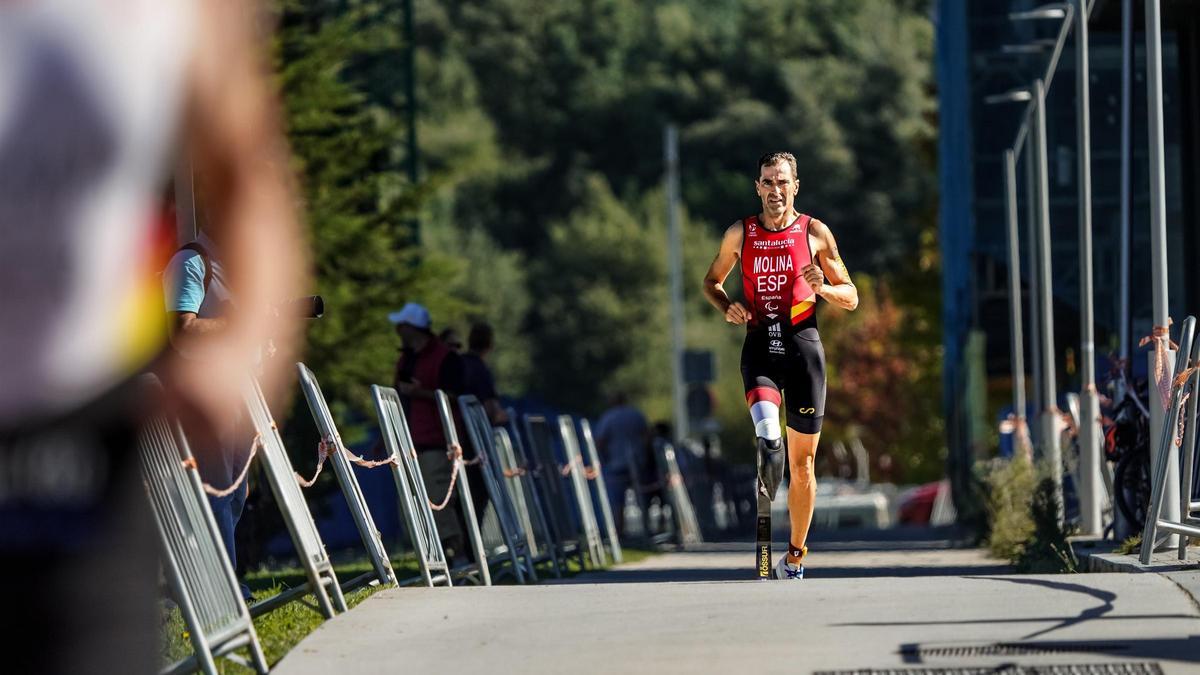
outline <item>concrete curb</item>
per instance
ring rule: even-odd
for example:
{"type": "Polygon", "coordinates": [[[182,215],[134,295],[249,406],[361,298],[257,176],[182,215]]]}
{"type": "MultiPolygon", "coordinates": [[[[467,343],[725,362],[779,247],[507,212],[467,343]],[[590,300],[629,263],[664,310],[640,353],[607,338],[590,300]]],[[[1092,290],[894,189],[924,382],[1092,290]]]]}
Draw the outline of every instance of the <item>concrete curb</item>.
{"type": "Polygon", "coordinates": [[[1176,550],[1163,550],[1153,553],[1150,564],[1145,566],[1141,563],[1137,552],[1126,554],[1114,553],[1117,543],[1092,537],[1073,537],[1069,540],[1083,571],[1098,573],[1151,573],[1200,572],[1200,549],[1191,546],[1186,553],[1186,560],[1180,561],[1176,550]]]}

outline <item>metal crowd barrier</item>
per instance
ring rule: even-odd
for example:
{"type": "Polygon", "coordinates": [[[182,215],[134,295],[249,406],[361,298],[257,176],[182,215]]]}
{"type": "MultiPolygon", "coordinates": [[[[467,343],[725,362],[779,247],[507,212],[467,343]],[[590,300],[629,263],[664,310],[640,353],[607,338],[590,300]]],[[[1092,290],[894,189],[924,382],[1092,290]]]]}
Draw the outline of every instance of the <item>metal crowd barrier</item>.
{"type": "Polygon", "coordinates": [[[606,484],[589,421],[585,418],[580,418],[579,425],[583,441],[583,449],[586,454],[590,475],[594,477],[595,492],[594,499],[599,504],[609,546],[614,562],[618,564],[623,561],[622,551],[606,484]]]}
{"type": "Polygon", "coordinates": [[[260,673],[267,673],[268,666],[233,569],[223,544],[186,441],[177,423],[157,418],[149,421],[139,436],[139,455],[144,483],[160,536],[165,573],[188,630],[194,654],[164,669],[163,673],[182,673],[199,669],[209,675],[217,674],[216,657],[225,657],[260,673]],[[248,648],[251,657],[248,662],[232,652],[243,647],[248,648]]]}
{"type": "Polygon", "coordinates": [[[655,458],[659,465],[660,475],[664,478],[666,486],[665,493],[676,521],[679,543],[684,545],[700,543],[703,541],[699,524],[676,457],[676,451],[671,443],[663,441],[655,444],[655,458]]]}
{"type": "MultiPolygon", "coordinates": [[[[503,502],[497,502],[498,486],[494,484],[494,478],[488,465],[487,448],[480,450],[472,424],[466,414],[460,409],[470,442],[476,451],[475,459],[469,461],[463,460],[463,477],[467,477],[466,464],[478,465],[484,484],[469,486],[464,494],[473,498],[476,490],[483,490],[487,497],[487,503],[481,513],[474,510],[475,502],[472,498],[472,513],[469,517],[478,531],[480,545],[484,553],[484,557],[494,579],[510,573],[520,584],[524,584],[524,569],[516,547],[516,540],[508,515],[503,502]]],[[[451,430],[446,432],[446,438],[454,438],[453,444],[458,444],[458,429],[450,405],[450,395],[445,395],[446,411],[443,417],[443,427],[451,430]]]]}
{"type": "Polygon", "coordinates": [[[1200,501],[1193,500],[1192,489],[1196,447],[1197,399],[1200,394],[1198,383],[1200,356],[1200,340],[1194,340],[1196,318],[1189,316],[1184,321],[1181,332],[1179,349],[1171,382],[1171,394],[1164,421],[1156,446],[1159,452],[1154,456],[1151,498],[1142,535],[1140,558],[1142,564],[1149,564],[1153,551],[1160,542],[1155,538],[1159,530],[1181,535],[1178,550],[1179,560],[1185,560],[1188,537],[1200,537],[1200,519],[1192,515],[1200,506],[1200,501]],[[1169,458],[1168,443],[1178,443],[1178,431],[1180,411],[1186,397],[1189,408],[1183,421],[1185,430],[1183,449],[1184,466],[1181,472],[1180,509],[1180,522],[1160,518],[1164,497],[1169,458]]]}
{"type": "Polygon", "coordinates": [[[308,580],[305,584],[254,604],[250,608],[251,615],[256,616],[276,609],[311,592],[316,598],[321,613],[327,618],[332,618],[336,612],[345,612],[347,607],[334,570],[302,493],[294,470],[257,380],[249,379],[244,392],[244,399],[261,447],[260,457],[270,486],[283,515],[283,519],[299,555],[300,562],[308,580]]]}
{"type": "MultiPolygon", "coordinates": [[[[495,427],[493,433],[496,454],[509,489],[517,515],[527,536],[528,549],[534,566],[549,562],[555,576],[561,578],[562,572],[552,534],[547,523],[537,490],[530,473],[523,449],[519,445],[520,439],[504,427],[495,427]]],[[[509,410],[509,424],[513,424],[513,415],[509,410]]]]}
{"type": "Polygon", "coordinates": [[[401,513],[414,550],[416,554],[421,577],[425,585],[431,587],[438,583],[453,586],[451,575],[430,505],[429,497],[416,458],[414,447],[398,393],[392,388],[372,385],[371,390],[382,435],[389,456],[397,460],[390,468],[396,486],[401,513]]]}
{"type": "Polygon", "coordinates": [[[558,420],[559,432],[567,460],[566,467],[562,470],[570,477],[588,551],[594,564],[602,566],[607,563],[606,557],[586,479],[582,457],[572,418],[568,415],[559,415],[558,420]]]}
{"type": "Polygon", "coordinates": [[[460,503],[468,529],[468,536],[477,562],[462,568],[464,573],[471,574],[478,573],[478,581],[484,585],[491,586],[490,562],[485,550],[485,545],[480,527],[481,520],[475,512],[470,485],[465,466],[461,456],[461,447],[448,396],[441,390],[436,390],[435,397],[448,450],[457,450],[458,454],[454,466],[460,503]]]}
{"type": "Polygon", "coordinates": [[[459,409],[470,441],[476,452],[476,460],[480,467],[485,489],[489,497],[489,503],[484,522],[489,523],[489,527],[485,528],[485,539],[496,556],[502,559],[507,557],[518,583],[525,583],[526,572],[536,582],[537,577],[528,543],[528,535],[518,516],[494,445],[491,421],[481,402],[474,396],[467,395],[458,397],[459,409]],[[494,531],[490,524],[489,513],[496,519],[494,531]]]}
{"type": "Polygon", "coordinates": [[[555,433],[544,416],[537,415],[525,415],[523,419],[525,430],[526,446],[529,450],[530,467],[539,490],[547,517],[547,523],[552,533],[560,559],[565,566],[566,557],[576,557],[581,567],[585,565],[583,541],[581,537],[582,529],[570,504],[564,487],[559,465],[555,456],[554,443],[555,433]]]}
{"type": "Polygon", "coordinates": [[[326,449],[352,517],[359,532],[373,569],[342,584],[343,593],[361,586],[371,584],[396,585],[396,577],[380,533],[368,508],[359,483],[347,458],[348,454],[315,374],[302,363],[297,363],[301,387],[309,408],[322,439],[322,447],[326,449]]]}

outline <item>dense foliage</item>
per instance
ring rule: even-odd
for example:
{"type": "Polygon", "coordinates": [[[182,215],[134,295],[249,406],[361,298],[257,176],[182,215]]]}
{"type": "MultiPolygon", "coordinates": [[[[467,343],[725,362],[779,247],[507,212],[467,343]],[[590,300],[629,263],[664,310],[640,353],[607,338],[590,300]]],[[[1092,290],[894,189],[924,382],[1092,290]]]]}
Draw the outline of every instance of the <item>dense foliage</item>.
{"type": "Polygon", "coordinates": [[[832,365],[828,437],[845,436],[855,424],[872,453],[889,452],[913,479],[940,474],[940,374],[933,145],[935,130],[930,11],[923,1],[753,0],[472,0],[414,0],[420,180],[415,186],[406,177],[404,0],[280,1],[276,52],[323,293],[331,311],[312,328],[310,358],[332,399],[362,410],[368,383],[389,380],[397,344],[384,315],[408,299],[428,304],[439,327],[485,318],[497,327],[495,366],[503,393],[538,397],[592,415],[615,389],[625,390],[655,418],[669,416],[670,376],[662,135],[668,121],[680,126],[689,347],[714,349],[720,370],[714,387],[727,448],[739,453],[749,432],[737,372],[740,337],[704,302],[698,288],[724,227],[759,208],[752,186],[759,154],[785,148],[800,157],[800,208],[831,224],[849,268],[865,289],[862,307],[851,317],[822,310],[832,365]]]}

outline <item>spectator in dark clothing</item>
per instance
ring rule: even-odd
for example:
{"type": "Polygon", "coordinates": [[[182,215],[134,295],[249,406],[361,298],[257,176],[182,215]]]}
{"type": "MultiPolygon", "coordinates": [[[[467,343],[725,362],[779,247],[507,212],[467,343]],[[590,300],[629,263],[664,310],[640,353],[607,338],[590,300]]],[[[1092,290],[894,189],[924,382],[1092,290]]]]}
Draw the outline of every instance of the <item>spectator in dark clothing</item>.
{"type": "MultiPolygon", "coordinates": [[[[463,393],[463,359],[431,332],[431,322],[428,310],[416,303],[408,303],[399,311],[388,315],[402,341],[401,354],[396,365],[394,385],[401,398],[419,464],[430,499],[440,501],[450,488],[453,466],[435,397],[436,390],[441,390],[454,397],[463,393]]],[[[453,497],[446,509],[433,513],[447,560],[470,555],[465,516],[458,497],[453,497]]],[[[484,491],[482,483],[471,486],[475,490],[484,491]]]]}
{"type": "MultiPolygon", "coordinates": [[[[623,513],[626,491],[630,487],[639,491],[639,478],[647,474],[647,450],[650,437],[647,421],[637,408],[629,404],[624,394],[619,392],[613,396],[610,408],[599,418],[595,430],[595,439],[610,503],[616,513],[623,513]]],[[[623,530],[624,517],[615,519],[623,530]]]]}
{"type": "Polygon", "coordinates": [[[493,375],[485,360],[494,347],[494,331],[488,323],[476,323],[471,329],[468,339],[468,351],[463,357],[464,381],[464,393],[476,396],[483,405],[493,425],[499,426],[508,423],[508,415],[499,400],[493,375]]]}
{"type": "MultiPolygon", "coordinates": [[[[484,358],[493,350],[494,334],[491,326],[485,323],[476,323],[472,327],[468,337],[468,352],[462,356],[464,376],[464,394],[473,395],[480,401],[491,423],[496,426],[508,423],[508,417],[498,398],[493,375],[484,358]]],[[[481,467],[473,464],[468,470],[468,475],[473,485],[481,486],[472,492],[473,501],[477,514],[481,515],[488,502],[488,495],[482,485],[484,480],[481,467]]]]}

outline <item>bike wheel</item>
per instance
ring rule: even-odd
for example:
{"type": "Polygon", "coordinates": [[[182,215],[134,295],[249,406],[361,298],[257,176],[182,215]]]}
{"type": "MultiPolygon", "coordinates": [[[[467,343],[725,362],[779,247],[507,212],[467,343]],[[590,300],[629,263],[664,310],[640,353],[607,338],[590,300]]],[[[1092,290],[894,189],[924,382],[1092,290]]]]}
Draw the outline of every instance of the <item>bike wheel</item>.
{"type": "Polygon", "coordinates": [[[1151,495],[1151,466],[1149,452],[1133,452],[1123,456],[1118,460],[1114,474],[1114,489],[1117,505],[1125,519],[1139,531],[1143,529],[1151,495]]]}

